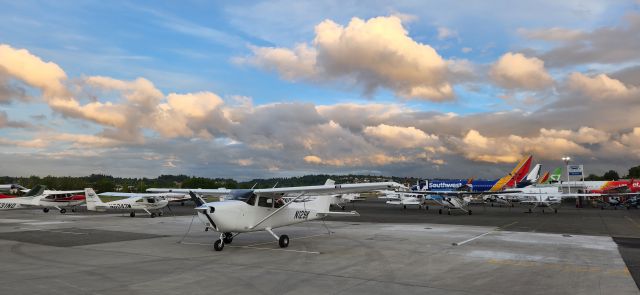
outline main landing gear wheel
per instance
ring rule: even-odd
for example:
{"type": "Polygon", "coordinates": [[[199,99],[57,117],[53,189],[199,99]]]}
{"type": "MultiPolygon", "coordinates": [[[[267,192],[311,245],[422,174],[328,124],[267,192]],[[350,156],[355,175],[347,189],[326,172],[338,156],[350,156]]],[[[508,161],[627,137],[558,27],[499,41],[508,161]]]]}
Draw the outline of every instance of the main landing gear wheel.
{"type": "Polygon", "coordinates": [[[554,213],[557,214],[558,210],[556,209],[554,209],[554,213]]]}
{"type": "Polygon", "coordinates": [[[425,210],[428,211],[429,210],[429,206],[425,206],[425,210]]]}
{"type": "Polygon", "coordinates": [[[281,235],[279,239],[279,246],[282,248],[287,248],[289,244],[289,237],[286,235],[281,235]]]}
{"type": "Polygon", "coordinates": [[[43,208],[43,212],[46,213],[48,213],[50,209],[48,208],[43,208]]]}
{"type": "Polygon", "coordinates": [[[204,231],[206,231],[204,232],[209,231],[209,228],[207,227],[206,226],[204,231]]]}
{"type": "Polygon", "coordinates": [[[405,206],[404,204],[403,209],[407,209],[406,204],[405,206]]]}
{"type": "Polygon", "coordinates": [[[159,212],[158,215],[159,216],[163,216],[163,212],[159,212]]]}
{"type": "Polygon", "coordinates": [[[224,243],[223,241],[219,239],[214,242],[214,250],[217,251],[222,251],[224,247],[224,243]]]}
{"type": "Polygon", "coordinates": [[[468,210],[468,215],[472,215],[472,210],[468,210]]]}
{"type": "Polygon", "coordinates": [[[133,217],[131,218],[135,217],[136,213],[135,215],[135,212],[130,212],[130,217],[133,217]]]}
{"type": "Polygon", "coordinates": [[[65,214],[66,213],[66,209],[64,208],[63,208],[58,211],[62,214],[65,214]]]}
{"type": "Polygon", "coordinates": [[[156,213],[153,213],[153,211],[150,215],[151,218],[155,218],[156,217],[156,213]]]}
{"type": "Polygon", "coordinates": [[[451,210],[447,210],[447,215],[451,215],[451,210]]]}
{"type": "Polygon", "coordinates": [[[532,209],[530,207],[528,210],[528,213],[532,213],[532,209]]]}
{"type": "Polygon", "coordinates": [[[438,213],[441,214],[442,214],[442,209],[439,209],[438,213]]]}
{"type": "Polygon", "coordinates": [[[224,244],[231,244],[233,240],[233,234],[230,232],[226,232],[228,233],[224,233],[224,235],[223,240],[224,244]]]}
{"type": "Polygon", "coordinates": [[[76,212],[76,210],[77,209],[73,208],[72,207],[71,212],[76,212]]]}

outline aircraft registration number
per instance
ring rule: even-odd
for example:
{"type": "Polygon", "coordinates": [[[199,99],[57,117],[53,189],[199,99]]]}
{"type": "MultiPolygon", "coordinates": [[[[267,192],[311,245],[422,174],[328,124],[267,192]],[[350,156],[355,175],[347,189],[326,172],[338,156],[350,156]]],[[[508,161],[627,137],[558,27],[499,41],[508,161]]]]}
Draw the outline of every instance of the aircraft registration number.
{"type": "Polygon", "coordinates": [[[300,210],[295,212],[294,219],[307,219],[308,216],[310,211],[302,210],[300,210]]]}
{"type": "Polygon", "coordinates": [[[113,204],[109,205],[109,208],[116,209],[130,209],[131,207],[131,205],[129,204],[113,204]]]}
{"type": "Polygon", "coordinates": [[[0,203],[0,209],[11,209],[16,207],[18,205],[15,203],[0,203]]]}

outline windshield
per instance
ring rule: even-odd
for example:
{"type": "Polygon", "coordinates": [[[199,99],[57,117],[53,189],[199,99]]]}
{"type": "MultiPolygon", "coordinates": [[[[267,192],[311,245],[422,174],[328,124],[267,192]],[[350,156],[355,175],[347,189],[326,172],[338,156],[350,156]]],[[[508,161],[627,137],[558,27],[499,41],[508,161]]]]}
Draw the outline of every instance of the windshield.
{"type": "Polygon", "coordinates": [[[252,190],[232,190],[229,195],[225,196],[225,200],[235,200],[239,201],[246,202],[253,196],[255,196],[255,195],[252,190]]]}

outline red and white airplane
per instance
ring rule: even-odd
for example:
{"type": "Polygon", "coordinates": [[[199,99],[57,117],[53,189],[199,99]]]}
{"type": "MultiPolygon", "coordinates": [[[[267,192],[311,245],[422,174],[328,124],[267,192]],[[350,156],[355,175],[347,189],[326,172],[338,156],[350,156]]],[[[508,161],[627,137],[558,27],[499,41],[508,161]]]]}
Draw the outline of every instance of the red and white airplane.
{"type": "Polygon", "coordinates": [[[42,208],[43,212],[48,213],[52,207],[60,211],[59,212],[64,214],[67,211],[65,207],[72,207],[71,210],[75,212],[75,207],[85,202],[85,198],[83,194],[84,190],[70,191],[66,191],[46,190],[46,186],[42,185],[38,185],[30,190],[27,190],[25,196],[20,197],[0,198],[0,210],[4,210],[28,208],[42,208]]]}

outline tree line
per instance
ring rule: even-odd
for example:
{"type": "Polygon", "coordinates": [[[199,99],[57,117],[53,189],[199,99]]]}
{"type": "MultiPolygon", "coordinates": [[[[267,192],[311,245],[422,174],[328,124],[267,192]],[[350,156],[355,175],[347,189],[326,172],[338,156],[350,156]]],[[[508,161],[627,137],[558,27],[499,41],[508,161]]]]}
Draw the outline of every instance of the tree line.
{"type": "Polygon", "coordinates": [[[601,176],[593,174],[589,174],[585,179],[586,180],[604,180],[606,181],[624,179],[640,179],[640,166],[636,166],[631,168],[630,168],[627,175],[621,177],[618,173],[618,172],[614,170],[610,170],[606,172],[601,176]]]}
{"type": "Polygon", "coordinates": [[[21,177],[0,176],[0,184],[18,184],[28,188],[38,185],[46,185],[48,189],[63,190],[80,190],[90,187],[99,192],[117,191],[126,192],[145,192],[147,188],[155,187],[170,188],[198,188],[209,189],[224,188],[233,189],[266,188],[277,186],[283,187],[294,186],[319,185],[324,184],[327,179],[331,179],[338,183],[393,181],[412,184],[417,182],[418,178],[396,177],[388,177],[369,175],[331,175],[323,174],[284,178],[255,179],[243,182],[239,182],[233,179],[221,178],[210,178],[182,175],[161,175],[156,178],[128,178],[99,174],[92,174],[88,176],[75,177],[67,176],[51,176],[41,177],[37,176],[21,177]]]}

